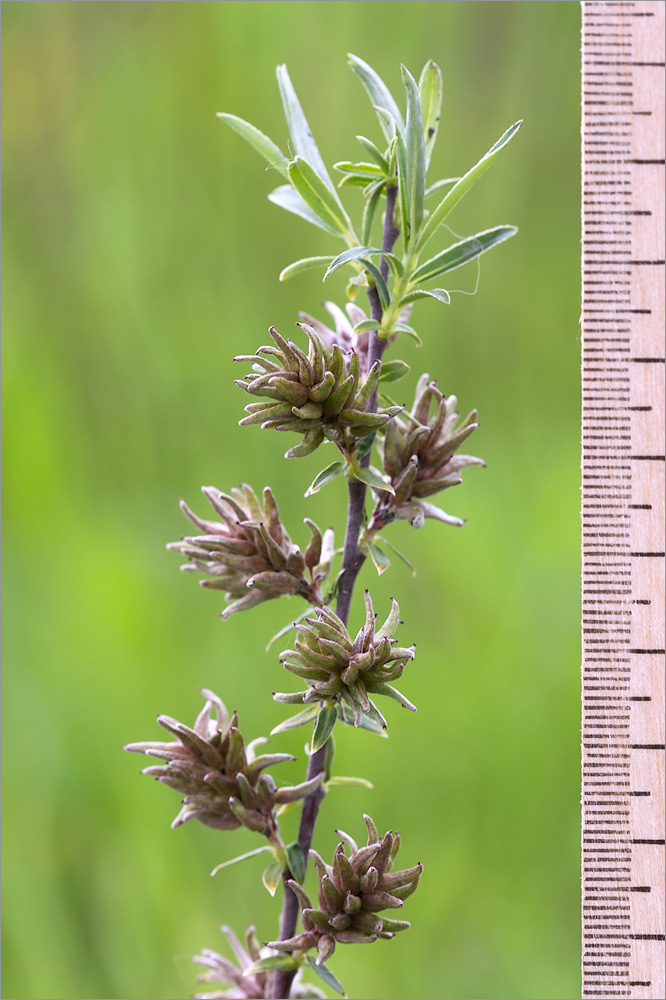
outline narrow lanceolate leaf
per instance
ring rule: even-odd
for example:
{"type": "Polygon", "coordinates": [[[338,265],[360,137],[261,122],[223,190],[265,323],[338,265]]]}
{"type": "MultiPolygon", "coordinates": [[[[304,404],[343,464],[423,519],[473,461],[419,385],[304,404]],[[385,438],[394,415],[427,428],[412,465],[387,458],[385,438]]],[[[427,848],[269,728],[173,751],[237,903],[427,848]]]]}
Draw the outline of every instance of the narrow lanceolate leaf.
{"type": "MultiPolygon", "coordinates": [[[[284,721],[272,729],[270,735],[275,735],[307,724],[311,722],[317,717],[319,710],[318,705],[311,705],[284,721]]],[[[308,612],[309,615],[311,609],[308,612]]]]}
{"type": "Polygon", "coordinates": [[[301,197],[314,213],[325,225],[346,238],[353,238],[353,231],[351,222],[334,190],[332,193],[309,162],[298,155],[289,165],[288,170],[291,183],[301,197]]]}
{"type": "Polygon", "coordinates": [[[299,969],[299,963],[289,954],[282,954],[269,956],[258,960],[242,972],[244,977],[267,971],[289,971],[299,969]]]}
{"type": "Polygon", "coordinates": [[[319,712],[312,739],[311,752],[314,753],[322,747],[326,743],[334,728],[338,718],[337,706],[333,705],[323,705],[319,712]]]}
{"type": "Polygon", "coordinates": [[[360,481],[373,488],[388,492],[393,495],[395,494],[392,486],[384,480],[380,473],[370,467],[366,468],[353,469],[353,478],[360,481]]]}
{"type": "Polygon", "coordinates": [[[426,171],[429,166],[440,122],[443,93],[443,84],[441,71],[438,65],[430,59],[423,68],[419,81],[419,95],[424,134],[426,165],[426,171]]]}
{"type": "Polygon", "coordinates": [[[424,128],[421,111],[418,87],[410,72],[403,65],[402,77],[406,95],[407,109],[405,132],[405,145],[407,156],[407,188],[406,192],[409,229],[409,241],[415,240],[421,227],[425,186],[426,160],[424,137],[424,128]]]}
{"type": "MultiPolygon", "coordinates": [[[[385,109],[395,122],[400,132],[404,131],[401,113],[388,88],[376,71],[361,59],[349,53],[348,58],[349,64],[353,70],[359,77],[368,95],[373,106],[385,109]]],[[[390,143],[393,136],[393,131],[389,122],[384,116],[378,114],[379,122],[386,139],[390,143]]]]}
{"type": "Polygon", "coordinates": [[[234,115],[226,113],[218,113],[217,116],[223,120],[238,134],[242,137],[262,156],[266,159],[269,164],[275,168],[286,177],[288,177],[287,168],[289,160],[276,144],[256,127],[234,115]]]}
{"type": "Polygon", "coordinates": [[[472,186],[487,169],[499,153],[508,143],[518,131],[522,124],[522,120],[517,122],[508,129],[476,164],[457,182],[427,219],[418,238],[417,249],[421,250],[426,244],[439,226],[472,186]]]}
{"type": "Polygon", "coordinates": [[[280,186],[268,195],[268,200],[282,208],[304,219],[331,234],[338,236],[338,230],[324,223],[312,210],[290,184],[280,186]]]}
{"type": "MultiPolygon", "coordinates": [[[[360,724],[357,728],[364,729],[379,735],[384,738],[388,738],[388,734],[380,723],[367,715],[363,715],[360,724]]],[[[346,725],[355,725],[354,715],[351,709],[347,705],[342,705],[343,720],[346,725]]]]}
{"type": "Polygon", "coordinates": [[[286,850],[289,868],[294,879],[301,884],[304,881],[306,869],[304,854],[302,849],[296,840],[287,846],[286,850]]]}
{"type": "Polygon", "coordinates": [[[397,323],[393,324],[393,331],[404,333],[413,339],[418,347],[422,347],[423,343],[417,332],[410,326],[404,323],[397,323]]]}
{"type": "Polygon", "coordinates": [[[380,271],[367,257],[362,257],[360,261],[371,276],[377,289],[381,305],[383,310],[389,309],[390,301],[390,295],[388,287],[380,271]]]}
{"type": "Polygon", "coordinates": [[[421,265],[415,272],[412,279],[413,284],[418,284],[455,269],[474,259],[494,246],[510,238],[518,232],[517,228],[512,226],[498,226],[477,234],[449,247],[421,265]]]}
{"type": "Polygon", "coordinates": [[[324,963],[318,964],[312,955],[307,955],[306,962],[313,971],[317,973],[326,984],[338,993],[344,998],[346,994],[343,986],[331,971],[324,963]]]}
{"type": "Polygon", "coordinates": [[[380,198],[383,190],[383,186],[378,184],[368,196],[363,211],[361,241],[368,244],[371,238],[373,224],[380,198]]]}
{"type": "Polygon", "coordinates": [[[364,136],[358,135],[355,137],[363,147],[373,158],[382,169],[384,173],[388,173],[388,162],[385,156],[373,142],[364,136]]]}
{"type": "Polygon", "coordinates": [[[332,463],[320,472],[315,478],[303,496],[307,497],[316,493],[333,480],[343,474],[347,466],[345,462],[338,461],[332,463]]]}
{"type": "Polygon", "coordinates": [[[285,267],[281,272],[279,276],[280,282],[285,281],[293,277],[306,271],[323,267],[331,263],[333,256],[329,255],[327,256],[317,256],[300,259],[285,267]]]}
{"type": "Polygon", "coordinates": [[[266,845],[259,848],[231,859],[216,866],[211,872],[211,876],[213,876],[219,871],[249,858],[272,850],[270,846],[266,845]]]}
{"type": "Polygon", "coordinates": [[[425,196],[427,198],[434,193],[444,187],[450,187],[458,182],[462,178],[458,177],[454,177],[450,178],[443,178],[435,182],[426,189],[425,196]]]}
{"type": "Polygon", "coordinates": [[[294,153],[308,161],[332,193],[336,190],[328,174],[290,79],[286,65],[277,66],[276,73],[285,116],[288,126],[294,153]]]}
{"type": "Polygon", "coordinates": [[[384,536],[382,538],[382,543],[388,547],[410,570],[413,577],[416,577],[416,569],[409,559],[384,536]]]}
{"type": "Polygon", "coordinates": [[[379,377],[380,381],[389,382],[398,381],[411,371],[409,364],[402,360],[396,359],[382,364],[382,368],[379,377]]]}
{"type": "Polygon", "coordinates": [[[324,275],[323,281],[326,281],[328,277],[341,267],[348,263],[367,257],[382,256],[388,259],[397,274],[401,274],[404,270],[401,261],[393,254],[378,248],[363,246],[357,246],[344,251],[332,260],[324,275]]]}
{"type": "Polygon", "coordinates": [[[404,296],[400,301],[400,305],[404,306],[420,299],[429,297],[434,298],[445,304],[450,304],[450,294],[444,289],[432,289],[428,290],[422,289],[418,289],[404,296]]]}
{"type": "Polygon", "coordinates": [[[391,565],[390,561],[383,551],[378,546],[368,543],[367,546],[371,560],[379,576],[388,569],[391,565]]]}
{"type": "Polygon", "coordinates": [[[281,880],[284,869],[284,863],[281,861],[274,861],[265,869],[262,875],[262,881],[265,887],[273,897],[281,880]]]}
{"type": "Polygon", "coordinates": [[[405,239],[408,239],[410,231],[409,222],[409,203],[408,199],[409,179],[409,171],[407,157],[407,152],[404,135],[399,133],[395,147],[398,181],[398,206],[401,220],[400,227],[405,239]]]}
{"type": "Polygon", "coordinates": [[[373,789],[374,785],[366,779],[353,776],[332,776],[326,783],[327,788],[336,786],[359,787],[363,787],[369,789],[373,789]]]}
{"type": "Polygon", "coordinates": [[[379,165],[362,161],[357,162],[347,161],[339,161],[334,164],[334,168],[340,172],[346,174],[352,174],[366,178],[366,183],[368,179],[377,179],[386,175],[379,165]]]}
{"type": "Polygon", "coordinates": [[[364,320],[355,325],[352,332],[356,335],[373,331],[381,328],[381,324],[377,321],[369,319],[371,320],[364,320]]]}

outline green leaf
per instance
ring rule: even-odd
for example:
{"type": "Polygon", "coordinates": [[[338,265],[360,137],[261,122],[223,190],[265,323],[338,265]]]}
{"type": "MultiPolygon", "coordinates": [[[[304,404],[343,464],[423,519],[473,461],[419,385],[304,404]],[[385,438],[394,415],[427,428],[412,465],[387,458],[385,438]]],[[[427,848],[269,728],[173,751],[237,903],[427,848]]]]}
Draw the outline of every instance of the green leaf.
{"type": "Polygon", "coordinates": [[[278,886],[280,883],[285,866],[283,861],[276,860],[267,866],[262,875],[262,882],[272,897],[274,896],[278,886]]]}
{"type": "Polygon", "coordinates": [[[330,464],[317,475],[303,496],[307,497],[316,493],[333,480],[343,474],[347,466],[345,462],[336,461],[330,464]]]}
{"type": "Polygon", "coordinates": [[[297,97],[285,65],[277,66],[276,73],[284,111],[293,147],[294,153],[308,161],[321,179],[331,192],[335,192],[334,186],[329,176],[297,97]]]}
{"type": "Polygon", "coordinates": [[[327,966],[323,963],[318,965],[313,956],[308,955],[305,960],[312,970],[331,988],[340,994],[344,998],[346,995],[344,988],[327,966]]]}
{"type": "Polygon", "coordinates": [[[424,193],[426,198],[443,187],[449,187],[458,182],[462,178],[458,177],[451,178],[443,178],[429,186],[424,193]]]}
{"type": "Polygon", "coordinates": [[[368,188],[373,186],[378,183],[383,184],[385,183],[385,179],[373,180],[366,175],[349,173],[344,175],[337,185],[338,189],[341,189],[346,186],[351,186],[362,187],[364,191],[368,188]]]}
{"type": "Polygon", "coordinates": [[[379,377],[379,381],[392,382],[397,381],[407,375],[411,369],[409,365],[403,360],[396,359],[391,361],[383,362],[379,377]]]}
{"type": "Polygon", "coordinates": [[[243,854],[225,862],[218,864],[211,872],[211,876],[213,876],[222,869],[229,867],[249,858],[266,852],[272,852],[272,847],[265,845],[250,852],[243,854]]]}
{"type": "Polygon", "coordinates": [[[291,185],[281,185],[268,195],[268,200],[282,208],[302,218],[330,234],[338,236],[338,231],[325,223],[315,214],[291,185]]]}
{"type": "Polygon", "coordinates": [[[318,705],[310,705],[305,709],[295,714],[272,729],[270,735],[276,735],[307,724],[313,721],[318,714],[319,709],[318,705]]]}
{"type": "Polygon", "coordinates": [[[407,151],[404,136],[399,133],[397,140],[395,149],[399,187],[398,188],[398,204],[401,220],[400,228],[403,234],[405,240],[407,240],[410,232],[409,225],[409,209],[408,198],[409,172],[407,160],[407,151]]]}
{"type": "Polygon", "coordinates": [[[390,561],[383,551],[377,546],[370,543],[366,543],[368,551],[374,566],[379,576],[388,569],[391,565],[390,561]]]}
{"type": "Polygon", "coordinates": [[[363,246],[357,246],[346,250],[339,254],[331,263],[325,273],[323,280],[326,281],[328,277],[341,267],[350,262],[356,260],[362,260],[366,257],[381,256],[387,258],[398,275],[402,274],[403,270],[403,266],[400,260],[393,254],[378,248],[363,246]]]}
{"type": "Polygon", "coordinates": [[[373,279],[378,293],[381,305],[384,310],[388,309],[390,302],[390,294],[386,283],[378,268],[367,258],[364,257],[359,259],[373,279]]]}
{"type": "Polygon", "coordinates": [[[311,752],[314,753],[322,747],[327,741],[333,730],[338,718],[338,712],[336,704],[325,704],[320,708],[313,734],[311,748],[311,752]]]}
{"type": "Polygon", "coordinates": [[[369,789],[373,789],[374,785],[366,779],[353,776],[332,776],[326,783],[327,787],[339,786],[352,787],[363,787],[369,789]]]}
{"type": "Polygon", "coordinates": [[[370,452],[376,435],[376,431],[374,431],[365,437],[358,440],[356,447],[356,456],[359,461],[363,458],[370,452]]]}
{"type": "Polygon", "coordinates": [[[381,324],[377,321],[369,319],[360,322],[354,326],[352,332],[357,335],[363,333],[375,331],[381,329],[381,324]]]}
{"type": "Polygon", "coordinates": [[[354,174],[368,178],[375,179],[385,176],[385,172],[377,164],[364,162],[340,161],[333,165],[337,171],[347,174],[354,174]]]}
{"type": "MultiPolygon", "coordinates": [[[[394,121],[400,132],[404,131],[401,113],[387,86],[372,67],[359,58],[349,53],[348,58],[349,64],[353,70],[359,77],[370,99],[373,106],[385,109],[394,121]]],[[[393,130],[386,118],[378,113],[379,122],[386,139],[389,144],[393,136],[393,130]]]]}
{"type": "Polygon", "coordinates": [[[439,226],[467,192],[486,170],[500,152],[514,136],[522,125],[522,121],[518,121],[507,130],[477,163],[457,182],[427,219],[418,238],[417,250],[421,250],[426,244],[439,226]]]}
{"type": "Polygon", "coordinates": [[[297,841],[288,845],[286,849],[289,869],[296,881],[302,883],[305,878],[306,866],[303,851],[297,841]]]}
{"type": "Polygon", "coordinates": [[[393,330],[398,332],[405,333],[415,341],[417,347],[423,346],[423,342],[417,332],[410,326],[408,324],[399,322],[393,325],[393,330]]]}
{"type": "Polygon", "coordinates": [[[287,971],[299,969],[299,964],[291,954],[281,954],[266,957],[258,960],[243,971],[243,976],[248,976],[267,971],[287,971]]]}
{"type": "MultiPolygon", "coordinates": [[[[364,729],[379,735],[384,738],[388,738],[388,734],[380,723],[366,715],[362,715],[360,726],[356,728],[364,729]]],[[[354,714],[346,705],[342,705],[343,722],[348,725],[354,725],[354,714]]]]}
{"type": "Polygon", "coordinates": [[[377,470],[369,468],[354,468],[352,474],[354,479],[358,480],[373,488],[385,491],[392,495],[396,495],[393,489],[389,482],[388,484],[377,470]]]}
{"type": "Polygon", "coordinates": [[[312,613],[313,608],[309,607],[307,609],[273,635],[266,647],[266,652],[269,652],[272,646],[281,638],[289,633],[294,628],[295,624],[299,622],[312,613]]]}
{"type": "Polygon", "coordinates": [[[324,782],[330,781],[335,755],[335,739],[333,735],[331,735],[326,743],[324,767],[324,782]]]}
{"type": "Polygon", "coordinates": [[[408,242],[412,242],[416,239],[422,223],[425,185],[426,161],[424,138],[424,128],[421,112],[418,87],[411,73],[403,65],[402,77],[406,95],[407,107],[405,138],[407,175],[406,194],[408,219],[409,223],[408,242]]]}
{"type": "Polygon", "coordinates": [[[288,177],[287,168],[288,158],[273,141],[253,125],[234,115],[226,113],[218,113],[217,116],[224,121],[238,134],[243,138],[262,156],[284,176],[288,177]]]}
{"type": "Polygon", "coordinates": [[[416,569],[409,559],[384,536],[382,536],[382,543],[388,547],[410,570],[413,577],[416,577],[416,569]]]}
{"type": "Polygon", "coordinates": [[[302,803],[299,799],[294,801],[285,803],[279,806],[275,812],[275,813],[278,818],[302,803]]]}
{"type": "Polygon", "coordinates": [[[371,237],[372,228],[376,212],[383,189],[383,185],[377,184],[370,193],[368,188],[364,193],[368,195],[363,212],[361,242],[368,243],[371,237]]]}
{"type": "Polygon", "coordinates": [[[440,120],[443,95],[443,84],[441,71],[438,65],[430,59],[423,68],[419,81],[419,95],[424,134],[426,171],[430,164],[432,153],[436,140],[440,120]]]}
{"type": "Polygon", "coordinates": [[[445,304],[450,304],[450,294],[444,289],[432,289],[428,290],[420,289],[409,293],[400,300],[400,305],[403,306],[426,297],[432,297],[445,304]]]}
{"type": "Polygon", "coordinates": [[[298,155],[289,165],[288,169],[290,181],[297,192],[314,213],[325,225],[346,238],[354,238],[351,222],[340,201],[335,191],[331,192],[309,162],[298,155]]]}
{"type": "Polygon", "coordinates": [[[451,271],[474,259],[494,246],[509,239],[517,233],[517,228],[512,226],[499,226],[479,233],[447,248],[443,251],[421,265],[415,272],[412,278],[412,283],[418,284],[444,273],[451,271]]]}
{"type": "Polygon", "coordinates": [[[356,138],[363,147],[373,158],[385,174],[387,174],[389,165],[386,157],[371,140],[361,135],[357,135],[356,138]]]}
{"type": "Polygon", "coordinates": [[[297,275],[309,270],[321,267],[328,264],[334,259],[331,254],[326,256],[317,256],[300,259],[294,262],[283,269],[279,276],[279,281],[285,281],[297,275]]]}

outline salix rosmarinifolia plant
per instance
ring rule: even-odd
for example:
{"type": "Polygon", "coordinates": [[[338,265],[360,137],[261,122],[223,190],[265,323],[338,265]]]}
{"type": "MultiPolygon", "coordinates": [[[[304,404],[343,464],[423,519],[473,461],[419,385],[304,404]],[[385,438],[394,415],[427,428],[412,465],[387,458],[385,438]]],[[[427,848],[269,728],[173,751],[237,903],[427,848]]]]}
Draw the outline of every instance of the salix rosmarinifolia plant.
{"type": "Polygon", "coordinates": [[[162,760],[144,771],[184,795],[174,827],[193,819],[220,830],[245,827],[265,840],[251,855],[270,852],[263,880],[271,895],[284,886],[279,932],[261,947],[251,926],[243,944],[224,926],[239,965],[208,949],[195,959],[209,970],[199,978],[219,986],[201,997],[286,998],[324,996],[318,988],[301,980],[305,967],[315,971],[335,990],[344,991],[326,963],[339,944],[374,942],[410,927],[392,915],[417,888],[422,865],[396,869],[399,835],[380,832],[369,815],[364,817],[368,842],[361,847],[343,831],[330,865],[311,848],[319,808],[328,787],[353,780],[333,775],[333,728],[347,725],[385,733],[384,698],[415,712],[415,706],[394,686],[414,657],[414,646],[398,644],[399,605],[381,609],[381,625],[368,590],[359,604],[363,624],[348,628],[355,581],[368,556],[379,574],[387,570],[391,521],[404,517],[417,529],[429,518],[460,527],[464,522],[433,503],[433,497],[460,483],[463,468],[484,462],[458,450],[477,427],[475,410],[460,421],[455,395],[446,397],[427,373],[418,378],[412,408],[397,405],[385,394],[388,386],[407,375],[410,367],[400,357],[384,361],[385,351],[404,335],[420,340],[410,317],[414,303],[424,298],[449,305],[445,276],[515,234],[515,227],[499,224],[441,249],[435,246],[450,213],[517,132],[522,122],[511,125],[464,176],[426,181],[442,108],[442,76],[435,62],[427,62],[418,81],[403,67],[405,115],[377,72],[354,55],[348,61],[369,96],[380,125],[378,139],[357,136],[363,159],[336,162],[337,185],[323,162],[285,66],[278,67],[277,77],[289,135],[288,154],[256,127],[230,113],[219,115],[283,177],[268,200],[326,232],[331,237],[331,255],[303,257],[281,270],[282,281],[314,269],[323,272],[323,281],[344,267],[349,275],[345,307],[327,301],[328,323],[302,312],[294,340],[270,327],[269,342],[235,359],[242,366],[237,385],[250,399],[240,423],[295,434],[286,458],[299,458],[330,445],[336,453],[306,490],[311,497],[339,476],[347,479],[348,501],[343,547],[337,550],[332,530],[321,531],[313,519],[304,519],[310,535],[303,549],[292,542],[270,487],[259,496],[245,483],[225,493],[208,486],[202,489],[212,509],[205,517],[180,504],[196,531],[169,545],[184,557],[183,569],[202,575],[202,586],[222,590],[228,603],[221,618],[279,597],[299,597],[306,605],[277,636],[294,633],[293,647],[281,653],[278,662],[301,682],[300,690],[273,693],[273,699],[298,710],[272,730],[271,736],[301,726],[312,726],[307,772],[298,786],[278,786],[271,771],[291,755],[258,752],[265,738],[245,742],[237,719],[212,692],[204,691],[205,705],[192,728],[163,715],[157,719],[173,741],[133,743],[127,748],[162,760]],[[285,845],[279,825],[282,810],[302,802],[298,840],[285,845]],[[354,223],[340,192],[350,186],[362,188],[361,219],[354,223]],[[317,867],[316,903],[307,894],[304,884],[309,855],[317,867]],[[367,295],[368,313],[357,303],[361,291],[367,295]]]}

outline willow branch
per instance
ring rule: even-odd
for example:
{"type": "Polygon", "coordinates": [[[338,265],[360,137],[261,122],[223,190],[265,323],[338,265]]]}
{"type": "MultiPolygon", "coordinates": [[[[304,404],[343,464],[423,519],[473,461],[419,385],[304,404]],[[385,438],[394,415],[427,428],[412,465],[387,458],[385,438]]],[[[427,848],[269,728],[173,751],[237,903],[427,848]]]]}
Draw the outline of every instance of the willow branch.
{"type": "MultiPolygon", "coordinates": [[[[355,479],[348,482],[348,506],[341,574],[335,612],[347,625],[354,586],[365,557],[357,546],[363,519],[367,486],[355,479]]],[[[298,842],[303,854],[306,866],[319,810],[326,791],[320,786],[304,800],[299,827],[298,842]]],[[[283,907],[280,920],[280,940],[287,940],[295,935],[299,909],[298,900],[285,881],[293,876],[287,869],[283,874],[284,890],[283,907]]],[[[394,213],[397,190],[395,185],[387,188],[386,208],[381,248],[389,253],[392,249],[399,233],[394,224],[394,213]]],[[[295,973],[288,971],[275,972],[272,995],[273,1000],[288,1000],[295,973]]],[[[309,757],[306,780],[310,780],[325,770],[326,744],[309,757]]],[[[387,343],[372,331],[368,351],[368,371],[376,359],[381,360],[387,343]]],[[[381,322],[383,312],[376,288],[371,286],[368,291],[372,319],[381,322]]],[[[375,392],[367,408],[367,412],[377,412],[377,393],[375,392]]],[[[380,270],[384,278],[388,276],[388,262],[382,257],[380,270]]],[[[369,453],[361,464],[369,465],[369,453]]]]}

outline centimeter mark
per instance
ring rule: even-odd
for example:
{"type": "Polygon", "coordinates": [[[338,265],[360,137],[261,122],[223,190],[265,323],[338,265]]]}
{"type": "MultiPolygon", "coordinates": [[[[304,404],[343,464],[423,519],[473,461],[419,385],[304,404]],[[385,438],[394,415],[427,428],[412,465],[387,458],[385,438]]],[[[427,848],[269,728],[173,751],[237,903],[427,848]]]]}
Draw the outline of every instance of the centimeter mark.
{"type": "Polygon", "coordinates": [[[659,0],[582,0],[582,221],[582,462],[583,738],[582,831],[583,997],[666,997],[664,981],[664,682],[663,678],[664,634],[659,612],[664,597],[664,537],[662,513],[664,497],[664,232],[664,3],[659,0]]]}

